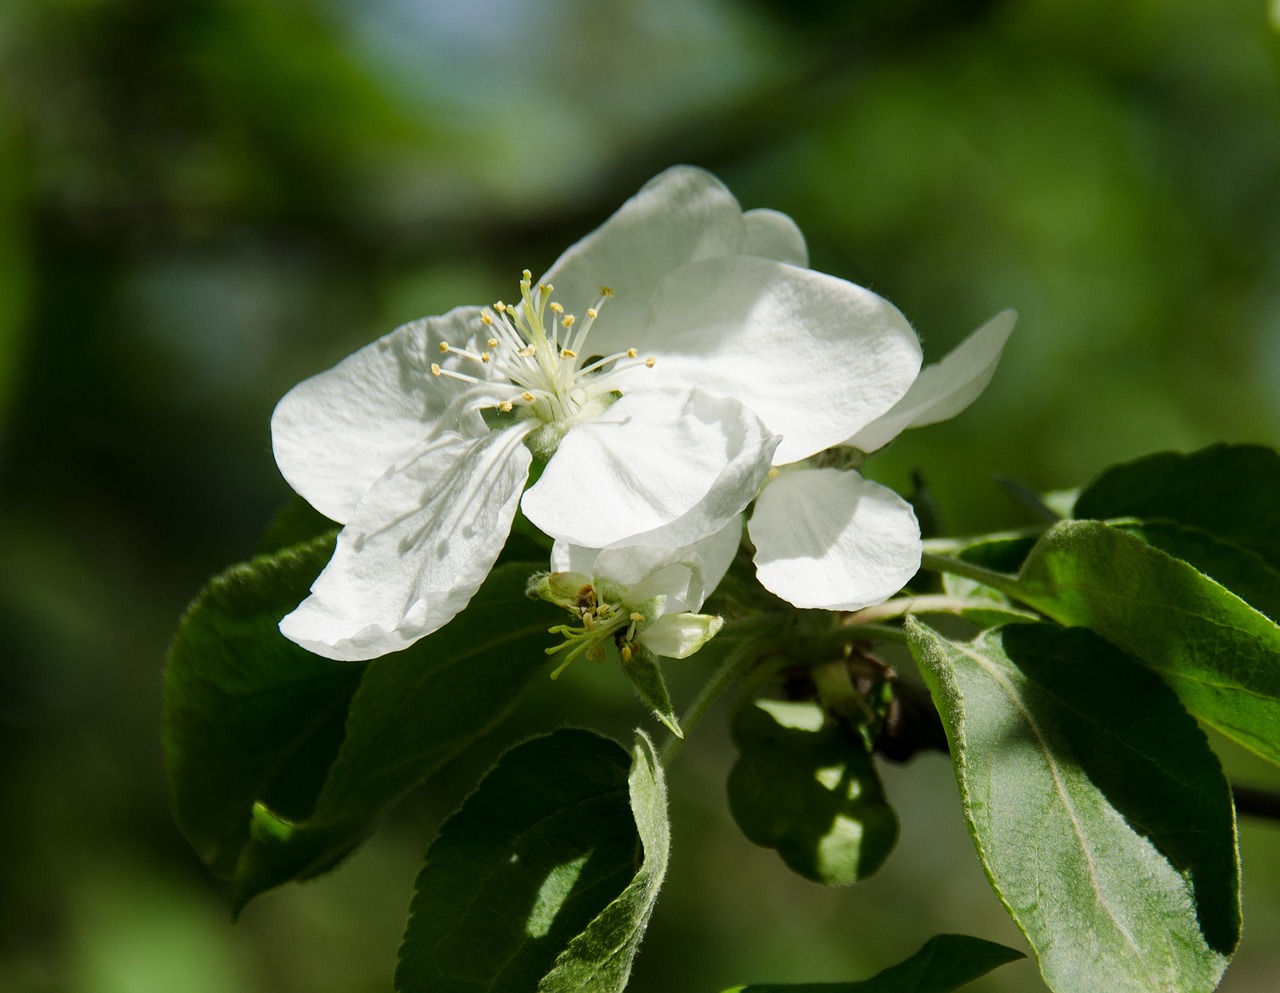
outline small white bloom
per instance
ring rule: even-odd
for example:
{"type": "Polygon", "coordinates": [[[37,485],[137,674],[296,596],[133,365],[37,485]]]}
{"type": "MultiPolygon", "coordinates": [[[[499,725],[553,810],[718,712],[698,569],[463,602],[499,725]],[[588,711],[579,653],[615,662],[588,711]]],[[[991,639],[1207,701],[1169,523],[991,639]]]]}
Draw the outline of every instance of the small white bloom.
{"type": "Polygon", "coordinates": [[[529,593],[568,609],[578,621],[551,629],[565,640],[548,652],[567,650],[566,658],[554,675],[580,655],[597,660],[605,658],[605,645],[614,643],[624,664],[638,648],[655,655],[682,660],[697,651],[722,628],[721,617],[696,613],[728,569],[736,553],[741,537],[741,521],[737,518],[721,530],[686,547],[672,548],[632,545],[599,550],[555,542],[551,560],[553,572],[533,577],[529,593]]]}
{"type": "MultiPolygon", "coordinates": [[[[851,611],[885,600],[907,583],[919,567],[921,548],[918,524],[911,506],[895,492],[846,468],[798,466],[784,467],[760,494],[748,525],[756,550],[757,574],[763,586],[797,606],[851,611]]],[[[975,399],[990,380],[1017,316],[1014,311],[1004,311],[976,330],[940,362],[923,369],[905,396],[889,411],[847,440],[846,446],[869,452],[883,446],[905,429],[935,423],[959,413],[975,399]]]]}

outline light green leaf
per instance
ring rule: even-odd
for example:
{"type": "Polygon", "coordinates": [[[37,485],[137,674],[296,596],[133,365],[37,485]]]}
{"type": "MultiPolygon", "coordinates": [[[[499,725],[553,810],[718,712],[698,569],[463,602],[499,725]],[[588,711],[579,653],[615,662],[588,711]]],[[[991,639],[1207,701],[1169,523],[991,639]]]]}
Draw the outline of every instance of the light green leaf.
{"type": "Polygon", "coordinates": [[[1235,595],[1188,564],[1112,527],[1091,520],[1061,523],[1046,534],[1026,562],[1016,585],[1015,596],[1062,624],[1090,627],[1161,675],[1172,686],[1192,714],[1271,761],[1280,764],[1280,627],[1235,595]]]}
{"type": "Polygon", "coordinates": [[[235,567],[209,584],[184,617],[170,652],[165,678],[165,748],[175,819],[202,858],[218,875],[235,880],[233,900],[237,908],[258,892],[287,880],[312,876],[332,866],[363,839],[384,809],[503,717],[532,680],[546,675],[541,648],[547,620],[545,608],[524,596],[524,584],[535,566],[514,564],[497,569],[455,622],[406,651],[364,665],[320,659],[286,640],[277,630],[278,620],[296,606],[333,551],[331,534],[235,567]]]}
{"type": "Polygon", "coordinates": [[[670,839],[664,772],[652,744],[644,733],[637,731],[628,783],[631,811],[643,850],[643,861],[625,890],[573,939],[537,987],[539,993],[622,993],[668,867],[670,839]]]}
{"type": "Polygon", "coordinates": [[[933,937],[914,955],[866,980],[851,982],[793,984],[758,984],[736,987],[723,993],[949,993],[1005,964],[1024,957],[1021,952],[982,939],[959,935],[944,934],[933,937]]]}
{"type": "Polygon", "coordinates": [[[968,644],[949,641],[914,619],[907,619],[913,652],[944,720],[966,816],[980,858],[996,892],[1036,952],[1045,981],[1058,993],[1147,993],[1158,990],[1198,993],[1215,989],[1239,938],[1239,875],[1230,789],[1202,731],[1159,678],[1090,631],[1022,623],[984,633],[968,644]]]}
{"type": "Polygon", "coordinates": [[[1258,552],[1273,568],[1280,569],[1280,454],[1264,446],[1218,444],[1190,454],[1172,452],[1160,453],[1108,469],[1082,491],[1073,511],[1076,518],[1110,519],[1127,517],[1170,521],[1204,530],[1222,539],[1258,552]]]}
{"type": "Polygon", "coordinates": [[[1199,529],[1164,521],[1143,522],[1117,522],[1114,526],[1175,557],[1184,560],[1273,620],[1280,619],[1280,572],[1273,568],[1258,554],[1199,529]]]}
{"type": "Polygon", "coordinates": [[[558,957],[629,884],[638,868],[637,833],[628,796],[629,755],[613,741],[586,730],[566,729],[522,743],[506,753],[462,806],[441,828],[418,878],[395,981],[399,993],[529,993],[558,957]]]}
{"type": "Polygon", "coordinates": [[[732,734],[740,755],[728,777],[729,808],[746,837],[757,845],[776,849],[785,863],[801,876],[829,885],[849,885],[870,875],[882,865],[897,840],[897,817],[887,802],[866,747],[853,731],[826,720],[818,704],[760,699],[743,705],[734,716],[732,734]]]}

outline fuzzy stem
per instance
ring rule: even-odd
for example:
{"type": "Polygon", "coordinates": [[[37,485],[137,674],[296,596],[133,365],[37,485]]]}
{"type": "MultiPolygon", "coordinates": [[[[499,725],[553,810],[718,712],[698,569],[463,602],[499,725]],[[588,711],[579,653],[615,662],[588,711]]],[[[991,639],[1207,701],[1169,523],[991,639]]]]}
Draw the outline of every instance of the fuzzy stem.
{"type": "Polygon", "coordinates": [[[660,761],[664,768],[668,767],[682,745],[716,700],[758,658],[771,641],[763,633],[777,624],[776,618],[755,618],[748,621],[732,622],[733,628],[720,634],[741,637],[741,642],[730,649],[681,717],[680,724],[685,736],[680,739],[672,735],[661,748],[660,761]]]}

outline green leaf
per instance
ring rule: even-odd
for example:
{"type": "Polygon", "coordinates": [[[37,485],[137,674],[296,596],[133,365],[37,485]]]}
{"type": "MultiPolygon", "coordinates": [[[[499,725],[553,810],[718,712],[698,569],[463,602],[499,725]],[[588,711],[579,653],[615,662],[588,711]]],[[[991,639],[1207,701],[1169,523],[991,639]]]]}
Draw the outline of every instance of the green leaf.
{"type": "Polygon", "coordinates": [[[1156,454],[1106,470],[1079,495],[1074,511],[1074,517],[1098,519],[1134,517],[1146,520],[1165,520],[1199,528],[1227,541],[1258,552],[1273,568],[1280,569],[1280,454],[1263,446],[1218,444],[1190,454],[1170,452],[1156,454]]]}
{"type": "Polygon", "coordinates": [[[1280,619],[1280,572],[1273,568],[1258,554],[1233,543],[1225,541],[1199,529],[1168,522],[1139,522],[1117,522],[1116,527],[1173,556],[1187,562],[1273,620],[1280,619]]]}
{"type": "Polygon", "coordinates": [[[1027,561],[1017,582],[1015,596],[1062,624],[1090,627],[1161,675],[1172,686],[1192,714],[1271,761],[1280,764],[1280,626],[1190,565],[1112,527],[1093,521],[1064,522],[1048,531],[1027,561]]]}
{"type": "Polygon", "coordinates": [[[668,868],[670,839],[664,772],[652,744],[645,734],[637,731],[628,783],[631,811],[643,850],[643,861],[625,890],[588,925],[559,956],[553,969],[539,982],[538,993],[623,993],[634,959],[668,868]]]}
{"type": "Polygon", "coordinates": [[[657,658],[641,646],[635,646],[629,659],[625,662],[619,661],[620,668],[630,681],[639,696],[650,709],[654,717],[678,738],[684,738],[657,658]]]}
{"type": "Polygon", "coordinates": [[[758,984],[736,987],[723,993],[949,993],[1005,964],[1024,957],[1022,953],[990,941],[961,935],[943,934],[932,938],[910,958],[881,972],[867,980],[852,982],[796,984],[758,984]]]}
{"type": "Polygon", "coordinates": [[[743,833],[756,845],[776,849],[785,863],[801,876],[829,885],[849,885],[868,876],[881,866],[896,842],[898,827],[896,815],[886,801],[870,756],[860,736],[827,720],[818,704],[760,699],[741,706],[733,718],[732,733],[740,754],[728,778],[730,808],[743,833]]]}
{"type": "Polygon", "coordinates": [[[233,900],[237,908],[268,888],[328,870],[363,840],[385,808],[424,780],[505,717],[535,678],[548,678],[543,650],[548,618],[546,606],[524,595],[528,576],[538,568],[530,563],[513,563],[495,568],[466,609],[449,624],[408,649],[365,664],[363,677],[350,705],[343,741],[309,817],[290,823],[292,830],[283,838],[276,832],[254,832],[237,865],[233,900]]]}
{"type": "Polygon", "coordinates": [[[458,811],[444,825],[429,850],[417,882],[394,984],[400,993],[430,990],[436,993],[529,993],[559,956],[628,885],[639,867],[637,831],[628,797],[629,755],[617,743],[589,731],[569,728],[528,741],[507,752],[458,811]]]}
{"type": "Polygon", "coordinates": [[[279,635],[276,624],[300,602],[333,550],[333,534],[234,567],[210,583],[183,618],[169,656],[165,677],[165,751],[175,819],[204,861],[219,875],[235,881],[233,901],[237,908],[262,890],[290,879],[306,878],[330,868],[366,836],[383,810],[503,717],[532,680],[546,673],[541,647],[546,625],[545,608],[523,596],[526,579],[537,566],[513,564],[496,570],[455,622],[410,649],[368,664],[337,663],[308,653],[279,635]]]}
{"type": "Polygon", "coordinates": [[[333,551],[333,532],[295,548],[238,565],[211,581],[187,611],[170,650],[165,675],[164,744],[172,807],[177,823],[204,862],[217,874],[230,879],[249,836],[251,808],[262,798],[288,816],[306,817],[340,743],[347,707],[362,675],[362,668],[317,657],[281,637],[276,626],[280,618],[295,606],[333,551]]]}
{"type": "MultiPolygon", "coordinates": [[[[945,572],[941,577],[943,590],[947,595],[964,600],[991,600],[990,607],[966,607],[958,614],[977,627],[991,627],[1022,620],[1036,620],[1036,616],[1016,607],[1006,595],[992,587],[970,578],[945,572]]],[[[1035,537],[1019,536],[995,536],[976,541],[959,550],[955,555],[963,561],[1002,572],[1016,572],[1036,543],[1035,537]]]]}
{"type": "Polygon", "coordinates": [[[1229,787],[1201,729],[1157,676],[1090,631],[1022,623],[984,633],[969,644],[951,642],[912,618],[907,621],[913,651],[945,723],[966,816],[980,858],[996,892],[1036,952],[1045,981],[1058,993],[1147,993],[1153,989],[1195,993],[1214,989],[1240,936],[1239,878],[1234,815],[1229,787]]]}

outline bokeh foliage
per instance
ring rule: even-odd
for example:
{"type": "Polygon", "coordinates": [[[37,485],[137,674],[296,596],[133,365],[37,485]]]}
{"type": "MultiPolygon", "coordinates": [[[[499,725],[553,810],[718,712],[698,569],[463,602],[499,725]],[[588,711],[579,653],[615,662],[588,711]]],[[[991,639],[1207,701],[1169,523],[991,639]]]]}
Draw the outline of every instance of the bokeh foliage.
{"type": "MultiPolygon", "coordinates": [[[[646,0],[486,0],[468,5],[387,0],[13,0],[0,7],[0,611],[7,638],[0,673],[0,791],[11,870],[0,877],[0,989],[41,991],[386,990],[416,866],[447,803],[410,803],[350,867],[328,881],[268,897],[231,930],[222,899],[170,822],[159,755],[160,665],[177,617],[208,575],[250,555],[267,520],[289,496],[271,461],[266,425],[274,401],[293,383],[403,320],[510,293],[519,268],[540,268],[659,169],[681,160],[713,168],[745,203],[789,211],[808,234],[815,266],[873,287],[904,309],[935,358],[998,308],[1017,306],[1022,319],[988,396],[955,422],[907,435],[870,468],[895,485],[920,465],[953,532],[1020,520],[989,479],[997,471],[1043,489],[1080,484],[1105,465],[1158,449],[1280,439],[1280,150],[1277,33],[1261,0],[818,3],[646,0]]],[[[886,774],[886,789],[905,820],[898,853],[874,881],[834,894],[789,879],[734,832],[722,793],[733,749],[708,728],[671,777],[675,838],[671,881],[637,966],[636,989],[669,989],[669,963],[689,958],[679,987],[716,989],[749,974],[865,975],[912,952],[926,934],[962,928],[1016,944],[971,858],[946,764],[926,759],[886,774]]],[[[1244,825],[1247,935],[1224,990],[1271,989],[1280,965],[1264,936],[1280,924],[1275,831],[1244,825]]],[[[626,688],[576,672],[530,705],[627,729],[637,718],[626,688]]],[[[996,972],[973,989],[1028,989],[1037,980],[1020,966],[996,972]]],[[[438,788],[456,801],[486,758],[438,788]]]]}

